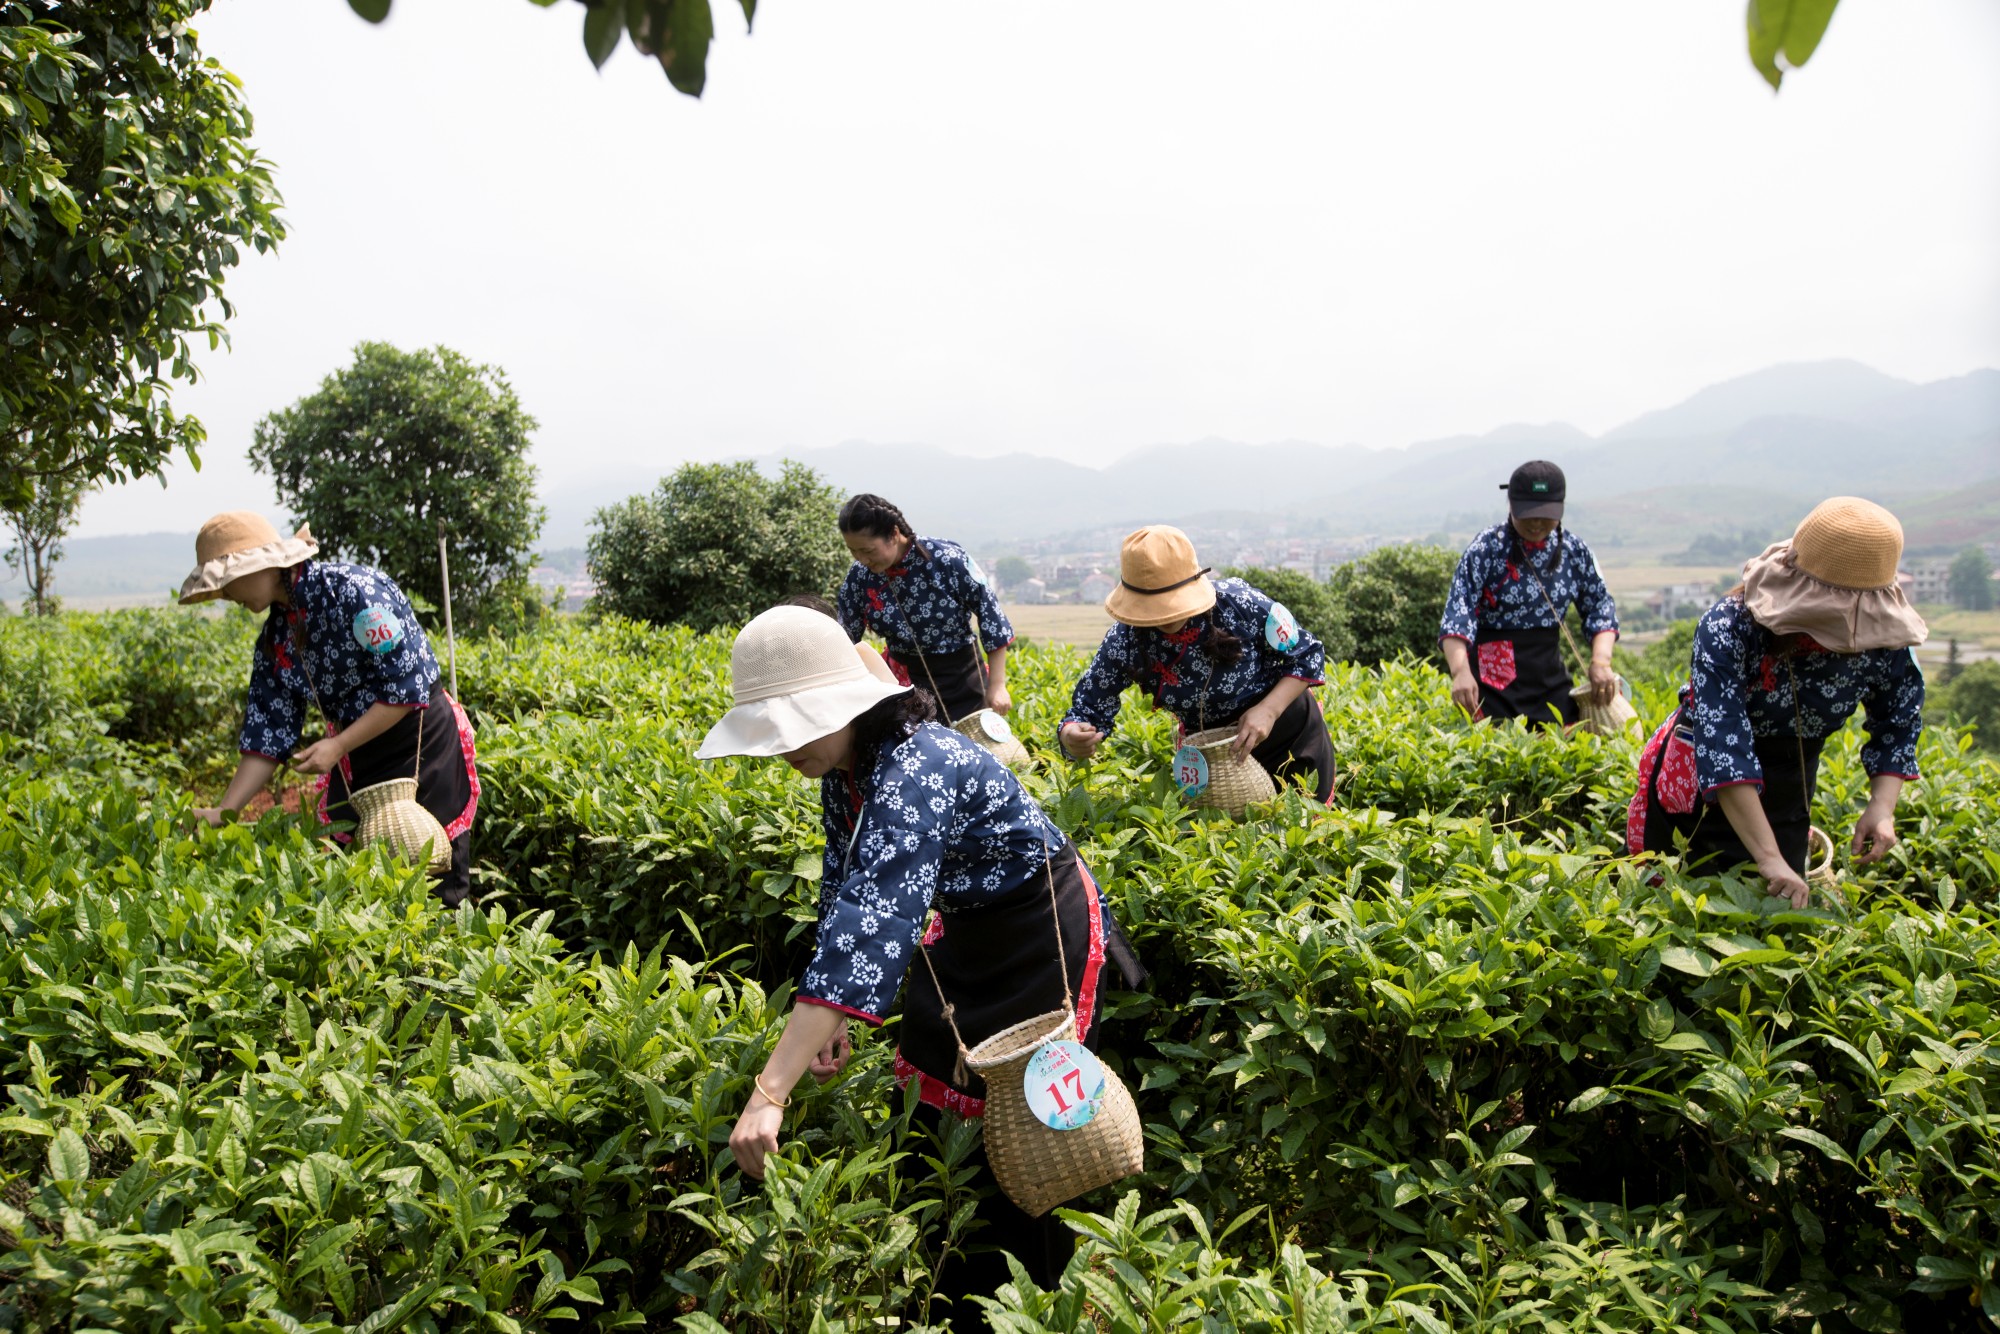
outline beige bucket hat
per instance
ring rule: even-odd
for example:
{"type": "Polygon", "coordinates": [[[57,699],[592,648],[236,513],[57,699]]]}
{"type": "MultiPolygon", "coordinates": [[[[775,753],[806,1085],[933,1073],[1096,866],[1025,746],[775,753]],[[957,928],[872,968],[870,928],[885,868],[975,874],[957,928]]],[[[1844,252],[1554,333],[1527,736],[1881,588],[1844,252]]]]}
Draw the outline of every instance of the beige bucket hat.
{"type": "Polygon", "coordinates": [[[696,754],[701,760],[733,756],[778,756],[836,731],[879,702],[906,692],[911,688],[873,676],[838,623],[819,612],[804,607],[779,606],[759,614],[737,634],[732,649],[732,687],[734,707],[709,731],[696,754]]]}
{"type": "Polygon", "coordinates": [[[1744,603],[1755,619],[1775,634],[1805,634],[1829,650],[1844,653],[1910,647],[1924,643],[1929,629],[1907,599],[1897,578],[1904,534],[1896,518],[1882,506],[1857,497],[1834,497],[1820,503],[1801,521],[1791,539],[1774,544],[1744,566],[1744,603]]]}
{"type": "Polygon", "coordinates": [[[1189,618],[1213,608],[1217,596],[1207,567],[1199,567],[1191,541],[1182,530],[1168,525],[1154,525],[1134,531],[1122,542],[1119,584],[1104,601],[1105,611],[1118,621],[1138,627],[1160,626],[1189,618]]]}
{"type": "Polygon", "coordinates": [[[197,565],[182,583],[179,602],[185,606],[218,598],[229,583],[247,574],[273,567],[286,568],[316,556],[319,547],[303,524],[291,538],[281,538],[275,528],[260,514],[249,510],[220,513],[207,521],[197,535],[197,565]]]}

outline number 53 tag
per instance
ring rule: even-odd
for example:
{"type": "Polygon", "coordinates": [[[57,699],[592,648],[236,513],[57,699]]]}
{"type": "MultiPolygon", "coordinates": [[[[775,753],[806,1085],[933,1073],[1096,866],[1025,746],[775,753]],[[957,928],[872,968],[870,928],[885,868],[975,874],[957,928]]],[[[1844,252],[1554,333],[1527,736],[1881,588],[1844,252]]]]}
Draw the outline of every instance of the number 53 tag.
{"type": "Polygon", "coordinates": [[[1106,1083],[1105,1072],[1095,1055],[1075,1040],[1044,1043],[1029,1059],[1024,1075],[1024,1091],[1031,1111],[1042,1123],[1056,1130],[1076,1129],[1090,1122],[1099,1110],[1106,1083]]]}

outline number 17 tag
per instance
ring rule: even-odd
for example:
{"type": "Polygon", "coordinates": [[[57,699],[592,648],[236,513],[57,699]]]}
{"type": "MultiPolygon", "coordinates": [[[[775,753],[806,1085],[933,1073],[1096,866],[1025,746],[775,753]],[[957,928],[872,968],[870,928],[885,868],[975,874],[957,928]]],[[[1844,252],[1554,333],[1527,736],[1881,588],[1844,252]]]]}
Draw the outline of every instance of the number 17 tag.
{"type": "Polygon", "coordinates": [[[1076,1129],[1090,1122],[1099,1111],[1106,1084],[1105,1071],[1095,1055],[1075,1040],[1044,1043],[1029,1059],[1024,1074],[1024,1091],[1031,1111],[1042,1123],[1056,1130],[1076,1129]]]}

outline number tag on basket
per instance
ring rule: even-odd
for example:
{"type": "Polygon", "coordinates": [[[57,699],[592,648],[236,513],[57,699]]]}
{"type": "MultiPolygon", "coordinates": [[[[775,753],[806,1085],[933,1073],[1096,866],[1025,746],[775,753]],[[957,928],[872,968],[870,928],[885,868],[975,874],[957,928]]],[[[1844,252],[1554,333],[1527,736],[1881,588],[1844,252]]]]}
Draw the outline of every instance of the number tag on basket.
{"type": "Polygon", "coordinates": [[[1105,1070],[1093,1053],[1076,1041],[1054,1041],[1043,1044],[1031,1055],[1024,1073],[1024,1092],[1031,1111],[1040,1122],[1054,1130],[1071,1130],[1087,1124],[1098,1114],[1106,1086],[1105,1070]]]}
{"type": "Polygon", "coordinates": [[[1002,714],[986,709],[983,713],[981,724],[988,736],[996,743],[1003,744],[1012,742],[1015,738],[1010,726],[1002,714]]]}
{"type": "Polygon", "coordinates": [[[1175,781],[1185,796],[1192,797],[1199,796],[1207,790],[1210,782],[1209,766],[1205,756],[1193,745],[1183,745],[1175,752],[1173,769],[1175,781]]]}

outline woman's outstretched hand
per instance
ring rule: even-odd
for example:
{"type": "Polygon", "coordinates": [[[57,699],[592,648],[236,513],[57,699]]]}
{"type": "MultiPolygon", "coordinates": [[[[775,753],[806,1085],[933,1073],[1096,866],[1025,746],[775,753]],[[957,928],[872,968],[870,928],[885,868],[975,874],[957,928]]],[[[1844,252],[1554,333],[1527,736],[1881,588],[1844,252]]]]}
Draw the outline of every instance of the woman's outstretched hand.
{"type": "Polygon", "coordinates": [[[754,1090],[730,1135],[730,1147],[740,1169],[752,1179],[761,1181],[765,1174],[764,1159],[779,1148],[778,1134],[782,1123],[783,1110],[754,1090]]]}
{"type": "Polygon", "coordinates": [[[1899,841],[1894,825],[1894,805],[1884,809],[1872,801],[1857,821],[1851,843],[1851,849],[1856,865],[1866,865],[1881,861],[1899,841]]]}

